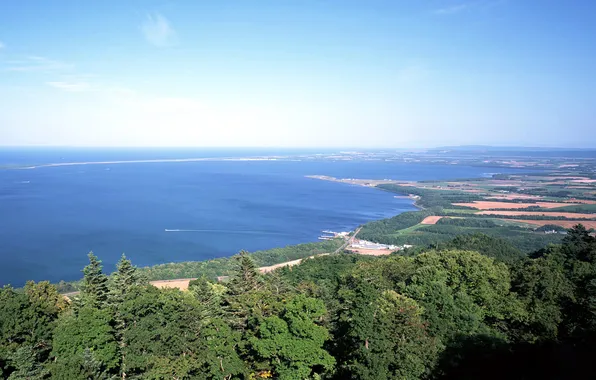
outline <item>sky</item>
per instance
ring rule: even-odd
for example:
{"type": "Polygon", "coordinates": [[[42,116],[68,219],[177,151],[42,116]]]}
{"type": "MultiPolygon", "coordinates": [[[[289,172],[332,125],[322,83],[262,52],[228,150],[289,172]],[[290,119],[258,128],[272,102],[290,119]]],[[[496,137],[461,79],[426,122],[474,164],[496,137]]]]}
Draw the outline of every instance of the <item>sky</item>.
{"type": "Polygon", "coordinates": [[[0,5],[0,145],[99,146],[318,147],[404,148],[470,144],[523,146],[596,147],[596,3],[592,0],[367,0],[93,0],[1,0],[0,5]]]}

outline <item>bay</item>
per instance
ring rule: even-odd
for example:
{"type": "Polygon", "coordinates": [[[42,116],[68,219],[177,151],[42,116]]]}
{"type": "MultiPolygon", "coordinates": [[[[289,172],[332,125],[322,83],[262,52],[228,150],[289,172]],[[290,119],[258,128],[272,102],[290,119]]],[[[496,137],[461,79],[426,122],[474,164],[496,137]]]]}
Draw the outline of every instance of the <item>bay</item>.
{"type": "Polygon", "coordinates": [[[310,179],[305,175],[326,175],[338,177],[413,180],[477,177],[486,175],[487,168],[446,165],[409,164],[383,161],[281,160],[250,161],[244,160],[220,160],[224,158],[282,154],[312,154],[308,151],[261,150],[237,150],[59,149],[13,149],[0,150],[0,165],[25,166],[56,163],[213,157],[219,160],[184,162],[150,162],[44,167],[0,170],[0,284],[23,285],[26,280],[75,280],[82,276],[81,270],[87,261],[86,254],[91,250],[102,259],[107,272],[111,272],[123,252],[137,265],[144,266],[168,262],[203,260],[232,255],[242,249],[251,251],[307,242],[316,241],[322,230],[351,230],[361,224],[415,209],[411,201],[375,189],[310,179]]]}

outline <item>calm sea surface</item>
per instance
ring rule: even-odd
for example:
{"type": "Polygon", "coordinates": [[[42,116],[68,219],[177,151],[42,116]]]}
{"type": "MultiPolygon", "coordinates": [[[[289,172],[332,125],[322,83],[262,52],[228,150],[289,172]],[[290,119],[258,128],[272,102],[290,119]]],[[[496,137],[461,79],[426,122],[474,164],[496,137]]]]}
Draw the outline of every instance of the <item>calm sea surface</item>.
{"type": "MultiPolygon", "coordinates": [[[[19,287],[27,280],[73,280],[81,277],[81,269],[87,262],[86,254],[92,250],[103,260],[106,271],[111,271],[123,251],[136,265],[143,266],[169,262],[200,260],[231,255],[242,249],[251,251],[317,240],[322,230],[350,230],[363,223],[414,209],[409,199],[395,199],[391,194],[373,189],[305,178],[305,175],[321,174],[340,177],[415,180],[486,176],[487,168],[394,163],[379,161],[310,161],[306,160],[244,161],[215,160],[194,162],[136,163],[42,167],[31,169],[0,169],[0,286],[9,283],[19,287]]],[[[298,154],[290,151],[156,150],[0,149],[0,167],[29,166],[50,163],[212,157],[246,157],[259,155],[298,154]]]]}

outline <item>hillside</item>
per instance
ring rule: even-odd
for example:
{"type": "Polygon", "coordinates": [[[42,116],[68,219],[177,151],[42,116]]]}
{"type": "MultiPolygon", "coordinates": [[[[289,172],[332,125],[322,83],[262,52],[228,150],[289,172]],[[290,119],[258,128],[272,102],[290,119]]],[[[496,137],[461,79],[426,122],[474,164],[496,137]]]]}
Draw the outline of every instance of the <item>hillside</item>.
{"type": "Polygon", "coordinates": [[[569,231],[560,245],[554,245],[526,256],[507,242],[484,235],[463,235],[434,249],[422,249],[412,255],[394,255],[382,257],[337,254],[323,256],[261,275],[253,259],[244,252],[235,257],[230,280],[222,284],[203,278],[191,282],[188,291],[156,288],[148,285],[142,273],[123,257],[111,279],[101,272],[101,262],[90,253],[79,297],[68,304],[48,282],[30,283],[20,292],[6,286],[0,292],[0,366],[3,378],[101,379],[115,377],[168,379],[303,379],[308,378],[349,379],[547,378],[577,378],[594,369],[591,359],[596,341],[596,320],[592,306],[596,281],[596,240],[581,225],[569,231]]]}

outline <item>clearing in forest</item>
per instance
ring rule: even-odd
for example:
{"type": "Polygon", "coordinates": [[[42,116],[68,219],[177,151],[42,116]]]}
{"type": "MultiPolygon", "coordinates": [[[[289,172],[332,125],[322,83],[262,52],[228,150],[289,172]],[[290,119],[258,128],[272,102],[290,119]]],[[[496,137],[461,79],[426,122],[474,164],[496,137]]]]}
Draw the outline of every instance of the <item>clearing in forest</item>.
{"type": "Polygon", "coordinates": [[[429,216],[423,219],[420,224],[429,225],[433,225],[437,223],[442,217],[443,216],[429,216]]]}

